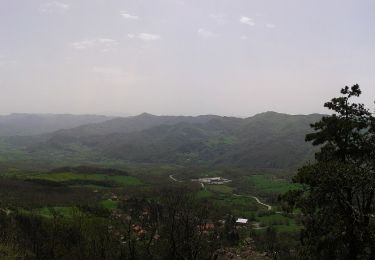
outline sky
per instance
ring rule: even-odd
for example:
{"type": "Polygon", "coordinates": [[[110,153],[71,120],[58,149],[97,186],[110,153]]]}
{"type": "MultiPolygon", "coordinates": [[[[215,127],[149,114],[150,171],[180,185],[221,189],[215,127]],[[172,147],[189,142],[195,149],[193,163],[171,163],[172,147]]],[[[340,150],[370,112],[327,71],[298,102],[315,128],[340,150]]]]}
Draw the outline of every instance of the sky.
{"type": "Polygon", "coordinates": [[[57,1],[41,0],[0,0],[0,114],[19,113],[52,113],[134,115],[144,112],[160,115],[188,115],[213,114],[244,117],[267,111],[274,111],[293,114],[325,113],[322,104],[338,94],[339,90],[346,85],[360,84],[364,94],[360,100],[372,108],[375,97],[375,1],[371,0],[61,0],[57,1]]]}

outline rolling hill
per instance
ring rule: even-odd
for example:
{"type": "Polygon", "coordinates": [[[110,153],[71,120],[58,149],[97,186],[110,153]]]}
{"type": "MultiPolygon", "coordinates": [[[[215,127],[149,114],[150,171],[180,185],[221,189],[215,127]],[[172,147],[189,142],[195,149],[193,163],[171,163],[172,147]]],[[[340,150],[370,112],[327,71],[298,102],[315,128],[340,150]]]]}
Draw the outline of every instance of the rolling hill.
{"type": "Polygon", "coordinates": [[[36,135],[53,132],[62,129],[67,129],[76,127],[87,124],[103,122],[111,119],[111,117],[95,115],[89,115],[51,114],[9,114],[11,115],[0,116],[0,136],[25,136],[36,135]]]}
{"type": "Polygon", "coordinates": [[[267,112],[243,119],[231,117],[209,116],[188,117],[178,116],[156,116],[148,114],[125,118],[116,118],[103,122],[85,125],[70,129],[61,130],[29,139],[23,143],[31,154],[44,152],[50,154],[62,151],[73,156],[84,151],[91,151],[100,157],[139,163],[169,163],[185,165],[194,165],[198,164],[209,165],[242,167],[254,169],[286,169],[298,167],[304,162],[312,157],[314,151],[310,144],[304,142],[304,138],[306,134],[312,131],[309,125],[319,120],[322,116],[318,114],[306,115],[290,115],[271,112],[267,112]]]}

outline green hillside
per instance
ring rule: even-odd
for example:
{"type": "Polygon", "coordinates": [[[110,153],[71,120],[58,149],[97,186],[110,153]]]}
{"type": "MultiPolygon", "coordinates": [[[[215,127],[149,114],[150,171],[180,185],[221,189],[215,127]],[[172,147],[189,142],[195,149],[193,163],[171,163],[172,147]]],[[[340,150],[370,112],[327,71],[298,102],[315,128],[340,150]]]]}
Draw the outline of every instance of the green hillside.
{"type": "Polygon", "coordinates": [[[145,114],[135,117],[114,119],[101,123],[82,126],[67,130],[61,130],[51,134],[36,136],[28,138],[7,138],[6,142],[25,148],[29,156],[47,157],[51,155],[59,156],[59,158],[81,158],[80,162],[96,160],[114,160],[138,163],[161,163],[185,165],[199,165],[232,166],[256,169],[292,169],[297,167],[307,160],[313,158],[313,148],[304,140],[304,136],[311,131],[310,124],[319,120],[322,115],[291,115],[268,112],[244,119],[240,118],[214,116],[182,117],[156,116],[145,114]]]}

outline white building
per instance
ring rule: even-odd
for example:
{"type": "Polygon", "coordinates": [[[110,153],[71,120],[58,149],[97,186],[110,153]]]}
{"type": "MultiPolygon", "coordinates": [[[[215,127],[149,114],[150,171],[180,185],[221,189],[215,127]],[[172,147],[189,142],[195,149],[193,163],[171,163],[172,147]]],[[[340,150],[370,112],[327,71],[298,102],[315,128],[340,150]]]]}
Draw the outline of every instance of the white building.
{"type": "Polygon", "coordinates": [[[248,219],[240,218],[238,218],[236,222],[238,224],[247,224],[248,223],[248,219]]]}

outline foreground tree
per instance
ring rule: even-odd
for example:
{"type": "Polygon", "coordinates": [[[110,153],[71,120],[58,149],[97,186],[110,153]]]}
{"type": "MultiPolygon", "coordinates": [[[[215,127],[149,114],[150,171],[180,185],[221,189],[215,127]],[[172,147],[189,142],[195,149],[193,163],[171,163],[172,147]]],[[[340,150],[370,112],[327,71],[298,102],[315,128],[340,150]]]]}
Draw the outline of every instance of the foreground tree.
{"type": "Polygon", "coordinates": [[[361,96],[361,90],[357,84],[350,88],[346,87],[341,90],[342,97],[334,98],[325,104],[327,108],[334,111],[333,115],[323,117],[322,120],[312,125],[315,132],[306,136],[306,140],[321,148],[316,154],[316,161],[300,169],[294,181],[303,185],[301,190],[290,192],[283,197],[292,205],[300,208],[303,214],[303,220],[304,228],[301,233],[302,247],[302,256],[311,259],[374,259],[375,255],[375,159],[375,127],[373,114],[361,103],[352,103],[351,99],[361,96]]]}

